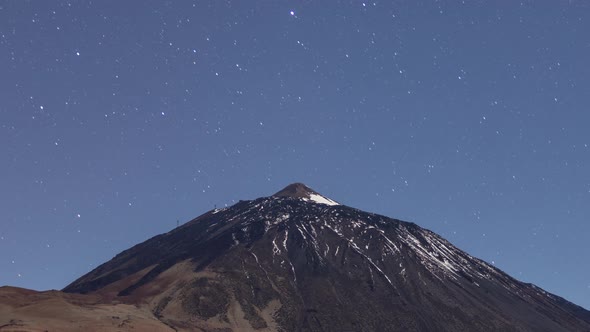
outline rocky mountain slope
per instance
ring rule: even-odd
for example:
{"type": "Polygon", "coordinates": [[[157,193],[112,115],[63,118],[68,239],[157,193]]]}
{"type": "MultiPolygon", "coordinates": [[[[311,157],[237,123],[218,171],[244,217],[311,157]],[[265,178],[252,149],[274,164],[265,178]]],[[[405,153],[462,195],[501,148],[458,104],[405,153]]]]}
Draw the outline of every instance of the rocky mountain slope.
{"type": "Polygon", "coordinates": [[[414,224],[362,211],[341,205],[301,184],[292,184],[273,196],[240,202],[228,208],[210,211],[168,233],[157,236],[127,250],[67,286],[63,291],[72,294],[86,294],[96,299],[97,304],[132,305],[152,320],[165,326],[153,330],[200,331],[541,331],[590,331],[590,312],[533,285],[520,282],[492,266],[458,249],[441,237],[414,224]]]}

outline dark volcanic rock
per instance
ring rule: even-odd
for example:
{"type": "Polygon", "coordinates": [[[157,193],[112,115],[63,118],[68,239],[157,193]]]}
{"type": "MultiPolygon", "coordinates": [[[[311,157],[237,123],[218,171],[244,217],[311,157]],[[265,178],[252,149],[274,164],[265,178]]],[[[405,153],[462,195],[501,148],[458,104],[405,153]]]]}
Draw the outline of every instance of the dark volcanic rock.
{"type": "Polygon", "coordinates": [[[314,194],[318,195],[320,194],[316,192],[302,183],[294,183],[289,185],[273,195],[275,197],[290,197],[305,198],[309,198],[310,194],[314,194]]]}
{"type": "Polygon", "coordinates": [[[533,285],[519,282],[496,268],[458,249],[439,236],[416,225],[340,205],[301,184],[293,184],[272,196],[249,201],[242,201],[229,208],[211,211],[168,233],[157,236],[126,251],[66,287],[65,292],[88,293],[99,292],[105,288],[116,289],[120,297],[146,302],[142,295],[146,289],[157,288],[161,297],[154,295],[153,313],[170,326],[181,323],[170,314],[176,303],[190,319],[189,325],[211,330],[235,327],[243,319],[251,330],[264,329],[288,331],[590,331],[590,312],[533,285]],[[192,281],[178,284],[162,277],[182,262],[192,261],[195,275],[192,281]],[[200,320],[218,324],[209,328],[198,325],[200,320]]]}

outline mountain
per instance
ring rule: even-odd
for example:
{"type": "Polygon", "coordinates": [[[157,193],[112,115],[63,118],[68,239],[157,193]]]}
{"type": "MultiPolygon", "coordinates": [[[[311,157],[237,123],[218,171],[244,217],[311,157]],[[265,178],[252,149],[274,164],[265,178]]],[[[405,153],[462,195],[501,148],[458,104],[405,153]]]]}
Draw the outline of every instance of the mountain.
{"type": "MultiPolygon", "coordinates": [[[[111,317],[127,317],[127,325],[119,323],[118,330],[138,328],[139,324],[150,324],[152,330],[199,331],[534,331],[590,331],[590,312],[531,284],[522,283],[494,267],[460,250],[438,235],[417,225],[348,207],[322,195],[302,184],[296,182],[271,196],[240,202],[228,208],[212,210],[167,233],[156,236],[121,253],[64,288],[60,298],[74,307],[110,309],[111,317]],[[119,316],[113,305],[129,311],[119,316]]],[[[104,314],[103,329],[118,322],[104,314]]],[[[0,290],[0,332],[3,316],[2,305],[5,301],[0,290]]]]}

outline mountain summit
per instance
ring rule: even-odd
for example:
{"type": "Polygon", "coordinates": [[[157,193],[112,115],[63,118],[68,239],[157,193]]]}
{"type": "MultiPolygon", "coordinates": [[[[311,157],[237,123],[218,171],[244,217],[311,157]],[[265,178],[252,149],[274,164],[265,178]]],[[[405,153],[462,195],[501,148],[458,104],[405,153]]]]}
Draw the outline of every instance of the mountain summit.
{"type": "MultiPolygon", "coordinates": [[[[135,311],[126,315],[128,322],[112,330],[157,324],[176,331],[590,331],[590,312],[531,284],[522,283],[483,261],[469,255],[436,234],[414,224],[341,205],[300,183],[294,183],[271,196],[240,202],[230,207],[210,211],[167,233],[156,236],[123,252],[67,286],[60,300],[72,298],[69,308],[82,305],[82,298],[90,298],[103,309],[108,305],[135,311]]],[[[122,314],[104,315],[114,325],[122,314]]]]}
{"type": "Polygon", "coordinates": [[[318,193],[304,184],[302,183],[294,183],[289,185],[273,195],[273,197],[293,197],[302,199],[305,201],[312,201],[318,203],[330,205],[338,205],[340,204],[318,193]]]}
{"type": "Polygon", "coordinates": [[[308,198],[312,194],[319,194],[313,190],[302,183],[292,183],[273,195],[273,196],[278,197],[297,197],[301,198],[304,197],[308,198]]]}

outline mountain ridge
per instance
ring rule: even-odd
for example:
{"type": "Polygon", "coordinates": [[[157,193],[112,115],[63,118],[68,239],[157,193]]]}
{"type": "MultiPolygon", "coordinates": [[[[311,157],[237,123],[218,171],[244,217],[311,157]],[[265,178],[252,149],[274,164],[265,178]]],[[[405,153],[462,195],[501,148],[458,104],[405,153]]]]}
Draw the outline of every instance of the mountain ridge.
{"type": "MultiPolygon", "coordinates": [[[[332,297],[341,298],[346,296],[336,289],[321,299],[313,295],[335,287],[363,289],[354,300],[374,309],[375,314],[347,304],[337,312],[346,312],[353,317],[355,312],[386,322],[366,325],[363,329],[389,330],[387,326],[398,326],[410,331],[434,328],[441,330],[468,330],[474,316],[495,316],[496,320],[488,325],[479,322],[482,328],[498,325],[509,329],[513,325],[526,329],[530,324],[538,331],[569,330],[553,323],[531,308],[546,306],[557,310],[571,326],[590,324],[585,310],[534,286],[525,284],[509,276],[495,267],[460,250],[438,235],[415,224],[340,205],[324,204],[307,199],[310,194],[321,195],[303,184],[293,184],[271,196],[240,202],[231,207],[209,211],[175,230],[155,237],[126,251],[64,288],[66,292],[94,292],[118,279],[132,275],[153,266],[134,282],[118,290],[117,297],[131,296],[156,280],[163,273],[180,262],[192,261],[196,273],[218,271],[233,273],[233,267],[243,265],[243,275],[257,275],[245,266],[264,271],[265,278],[252,285],[252,294],[237,296],[241,306],[249,309],[252,326],[267,326],[270,322],[255,314],[269,305],[271,299],[279,300],[284,311],[274,313],[282,319],[272,321],[288,330],[325,329],[328,322],[340,315],[333,312],[322,312],[321,307],[336,307],[335,303],[318,305],[332,297]],[[384,307],[394,306],[413,319],[386,317],[384,307]],[[503,309],[492,309],[506,304],[526,318],[519,318],[503,309]],[[449,311],[459,318],[452,319],[435,313],[449,311]],[[283,287],[279,287],[274,275],[280,277],[283,287]],[[424,318],[424,311],[434,316],[424,318]],[[321,326],[314,328],[311,319],[321,326]],[[128,265],[129,260],[142,263],[128,265]],[[294,302],[286,297],[302,299],[294,302]],[[478,297],[487,298],[485,304],[478,297]],[[367,303],[367,297],[376,301],[367,303]]],[[[242,288],[235,285],[254,283],[247,278],[236,276],[219,288],[228,294],[242,288]]],[[[355,329],[365,318],[340,324],[342,329],[355,329]]]]}
{"type": "Polygon", "coordinates": [[[518,281],[497,268],[459,249],[437,234],[412,223],[342,205],[297,182],[271,196],[241,201],[229,207],[211,210],[166,233],[155,236],[126,250],[79,278],[63,289],[64,294],[93,298],[99,305],[128,305],[141,310],[132,317],[147,317],[177,331],[471,331],[590,331],[590,312],[536,286],[518,281]]]}

